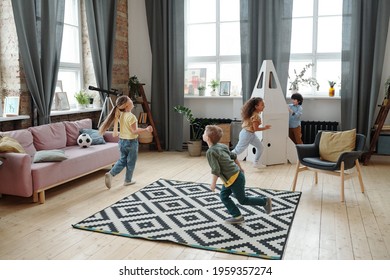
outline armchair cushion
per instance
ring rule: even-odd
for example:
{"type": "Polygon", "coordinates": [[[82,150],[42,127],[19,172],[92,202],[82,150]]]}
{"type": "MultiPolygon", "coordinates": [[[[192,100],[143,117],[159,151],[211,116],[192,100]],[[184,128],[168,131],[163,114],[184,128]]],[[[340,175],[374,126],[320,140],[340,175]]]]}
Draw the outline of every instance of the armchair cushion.
{"type": "Polygon", "coordinates": [[[356,141],[356,129],[351,130],[339,132],[335,132],[323,131],[321,137],[319,147],[319,151],[321,160],[325,160],[331,162],[337,162],[341,154],[347,152],[353,151],[355,149],[356,141]]]}

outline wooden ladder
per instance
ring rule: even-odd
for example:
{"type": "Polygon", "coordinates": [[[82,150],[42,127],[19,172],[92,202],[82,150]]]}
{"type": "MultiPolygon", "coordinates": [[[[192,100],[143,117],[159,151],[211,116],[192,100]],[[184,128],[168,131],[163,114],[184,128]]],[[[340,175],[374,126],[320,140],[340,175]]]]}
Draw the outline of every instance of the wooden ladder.
{"type": "Polygon", "coordinates": [[[146,97],[143,86],[145,84],[139,84],[139,90],[138,92],[139,94],[142,98],[142,102],[135,101],[134,103],[137,104],[141,104],[143,109],[143,111],[147,113],[147,117],[148,121],[152,127],[153,128],[153,132],[152,132],[154,139],[152,143],[149,144],[156,144],[157,150],[160,152],[164,151],[162,150],[159,138],[155,124],[153,118],[149,105],[149,103],[146,97]]]}
{"type": "Polygon", "coordinates": [[[378,114],[373,128],[373,132],[371,140],[370,145],[369,151],[363,155],[363,165],[367,165],[370,159],[376,148],[380,133],[382,130],[383,126],[388,114],[390,107],[390,100],[384,99],[387,101],[382,104],[383,105],[377,105],[381,108],[378,114]]]}

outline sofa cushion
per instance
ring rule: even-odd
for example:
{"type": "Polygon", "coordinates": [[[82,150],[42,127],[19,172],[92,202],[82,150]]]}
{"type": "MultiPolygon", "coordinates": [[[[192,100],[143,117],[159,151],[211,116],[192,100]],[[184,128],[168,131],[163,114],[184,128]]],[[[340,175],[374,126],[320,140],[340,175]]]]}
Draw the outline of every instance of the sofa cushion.
{"type": "Polygon", "coordinates": [[[32,156],[36,153],[36,149],[33,143],[33,137],[30,131],[26,129],[21,129],[19,130],[10,131],[4,132],[0,132],[0,136],[8,136],[18,141],[25,151],[25,152],[31,156],[32,156]]]}
{"type": "Polygon", "coordinates": [[[38,151],[34,156],[33,162],[35,163],[42,162],[57,162],[62,161],[68,158],[63,150],[40,150],[42,151],[38,151]]]}
{"type": "Polygon", "coordinates": [[[71,121],[65,121],[64,123],[66,131],[66,146],[72,146],[77,145],[77,139],[80,134],[80,130],[83,129],[92,129],[92,120],[90,119],[83,119],[81,120],[75,121],[69,122],[71,121]]]}
{"type": "Polygon", "coordinates": [[[26,153],[22,146],[21,145],[18,141],[10,137],[6,136],[1,136],[0,139],[0,153],[6,153],[10,152],[19,153],[26,153]]]}
{"type": "Polygon", "coordinates": [[[34,145],[37,151],[44,150],[60,149],[66,147],[66,134],[65,125],[61,122],[49,124],[27,128],[31,132],[33,136],[34,145]]]}
{"type": "Polygon", "coordinates": [[[332,162],[336,162],[342,153],[347,152],[353,151],[355,149],[356,141],[356,129],[346,131],[338,132],[331,132],[323,131],[321,135],[319,147],[319,151],[321,159],[332,162]]]}
{"type": "Polygon", "coordinates": [[[104,144],[106,143],[104,137],[101,135],[100,134],[98,130],[90,129],[81,129],[80,132],[81,134],[84,133],[88,134],[92,139],[92,145],[104,144]]]}

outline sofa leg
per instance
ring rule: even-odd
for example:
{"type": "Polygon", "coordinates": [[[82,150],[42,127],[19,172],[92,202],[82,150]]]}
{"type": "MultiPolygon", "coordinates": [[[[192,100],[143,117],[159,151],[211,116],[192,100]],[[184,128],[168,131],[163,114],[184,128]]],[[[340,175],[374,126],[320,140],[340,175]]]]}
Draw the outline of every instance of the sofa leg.
{"type": "Polygon", "coordinates": [[[38,193],[39,197],[39,203],[41,204],[45,203],[45,191],[42,191],[38,193]]]}
{"type": "Polygon", "coordinates": [[[33,201],[34,203],[38,202],[38,194],[39,193],[35,192],[33,194],[33,201]]]}

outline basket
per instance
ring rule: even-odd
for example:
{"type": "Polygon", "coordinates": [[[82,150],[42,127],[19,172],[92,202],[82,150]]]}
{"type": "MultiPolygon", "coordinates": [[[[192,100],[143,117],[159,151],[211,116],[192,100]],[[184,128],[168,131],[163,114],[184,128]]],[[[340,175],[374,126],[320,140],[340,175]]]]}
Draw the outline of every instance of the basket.
{"type": "Polygon", "coordinates": [[[139,143],[146,144],[151,143],[153,140],[153,134],[151,132],[145,131],[140,133],[139,134],[139,138],[138,136],[139,143]]]}

